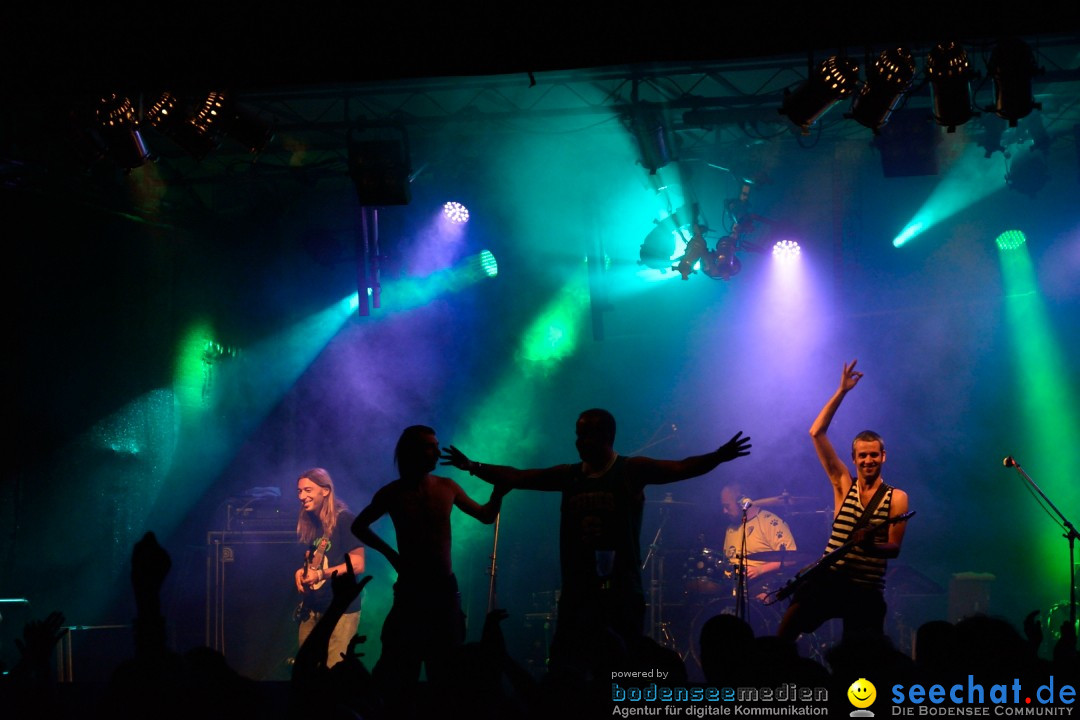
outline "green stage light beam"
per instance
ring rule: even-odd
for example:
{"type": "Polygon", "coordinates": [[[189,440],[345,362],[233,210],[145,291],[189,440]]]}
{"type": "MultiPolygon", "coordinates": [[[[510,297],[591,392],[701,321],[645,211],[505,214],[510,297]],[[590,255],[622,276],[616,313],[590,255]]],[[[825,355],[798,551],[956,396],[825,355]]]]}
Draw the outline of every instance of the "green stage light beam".
{"type": "MultiPolygon", "coordinates": [[[[1022,424],[1026,431],[1018,449],[1006,454],[1015,454],[1049,498],[1060,508],[1080,508],[1080,490],[1070,474],[1080,461],[1080,453],[1074,441],[1080,431],[1076,388],[1071,385],[1069,367],[1054,333],[1037,281],[1028,245],[1020,240],[1022,233],[1013,231],[998,237],[999,257],[1005,293],[1004,310],[1011,336],[1011,343],[1016,369],[1016,387],[1022,424]]],[[[1032,540],[1032,559],[1041,570],[1040,577],[1045,579],[1044,592],[1056,594],[1055,599],[1067,599],[1068,579],[1067,548],[1058,529],[1033,501],[1024,513],[1028,526],[1024,534],[1032,540]]]]}
{"type": "Polygon", "coordinates": [[[426,305],[436,298],[460,291],[483,280],[495,278],[498,274],[498,264],[493,254],[488,249],[469,256],[454,266],[417,278],[407,278],[387,283],[382,287],[383,309],[390,315],[399,312],[412,310],[426,305]]]}
{"type": "MultiPolygon", "coordinates": [[[[470,413],[462,432],[447,440],[475,458],[490,463],[530,466],[539,461],[537,455],[543,435],[530,425],[530,419],[540,412],[539,405],[551,389],[551,381],[563,361],[572,355],[588,325],[589,301],[585,277],[571,279],[521,332],[513,362],[502,374],[484,398],[470,413]]],[[[455,512],[452,517],[454,568],[474,567],[476,557],[490,552],[493,530],[455,512]]],[[[490,496],[491,485],[464,475],[459,482],[470,496],[482,502],[490,496]]],[[[514,512],[515,502],[509,498],[504,503],[504,512],[514,512]]],[[[465,580],[463,587],[476,585],[465,580]]]]}
{"type": "Polygon", "coordinates": [[[172,391],[177,406],[178,446],[173,465],[167,471],[168,478],[157,501],[155,531],[166,537],[214,481],[248,433],[264,419],[356,310],[355,293],[242,351],[224,348],[214,340],[211,324],[202,320],[191,323],[177,352],[172,391]],[[230,398],[245,397],[242,407],[233,407],[230,398]]]}

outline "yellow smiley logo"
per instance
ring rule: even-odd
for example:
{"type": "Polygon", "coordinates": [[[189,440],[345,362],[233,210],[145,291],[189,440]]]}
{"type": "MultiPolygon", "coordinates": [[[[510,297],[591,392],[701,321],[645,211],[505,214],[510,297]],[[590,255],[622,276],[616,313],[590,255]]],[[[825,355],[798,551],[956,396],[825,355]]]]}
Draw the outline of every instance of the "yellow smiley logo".
{"type": "Polygon", "coordinates": [[[849,686],[847,693],[849,700],[854,707],[862,709],[866,708],[873,704],[876,698],[876,689],[874,685],[864,678],[860,678],[849,686]]]}

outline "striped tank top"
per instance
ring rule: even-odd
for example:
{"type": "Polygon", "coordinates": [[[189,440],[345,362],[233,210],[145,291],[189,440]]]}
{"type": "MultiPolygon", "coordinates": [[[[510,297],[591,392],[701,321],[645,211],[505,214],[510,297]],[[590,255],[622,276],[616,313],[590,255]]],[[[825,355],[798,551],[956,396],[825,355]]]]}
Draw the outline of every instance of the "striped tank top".
{"type": "MultiPolygon", "coordinates": [[[[841,573],[849,580],[860,585],[883,589],[886,559],[867,555],[856,545],[828,569],[841,573]]],[[[843,545],[848,539],[855,524],[863,513],[864,509],[860,499],[857,482],[853,482],[833,523],[830,537],[825,550],[826,555],[843,545]]],[[[875,509],[869,524],[878,524],[888,519],[893,490],[891,486],[886,485],[885,493],[875,509]]],[[[877,530],[875,536],[875,542],[887,542],[888,528],[883,526],[877,530]]]]}

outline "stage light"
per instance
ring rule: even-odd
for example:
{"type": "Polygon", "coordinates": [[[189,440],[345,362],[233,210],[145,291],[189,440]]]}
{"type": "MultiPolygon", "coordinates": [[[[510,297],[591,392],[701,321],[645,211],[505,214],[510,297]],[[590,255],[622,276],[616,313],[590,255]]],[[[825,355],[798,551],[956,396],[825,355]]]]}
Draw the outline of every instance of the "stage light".
{"type": "Polygon", "coordinates": [[[921,232],[924,228],[922,222],[914,222],[908,226],[898,235],[893,239],[892,244],[893,246],[898,248],[902,246],[921,232]]]}
{"type": "Polygon", "coordinates": [[[909,50],[899,47],[882,52],[867,72],[867,81],[860,89],[853,102],[851,110],[847,116],[876,132],[889,121],[890,116],[906,92],[910,89],[915,72],[915,62],[909,50]]]}
{"type": "Polygon", "coordinates": [[[691,238],[686,243],[685,253],[679,258],[677,263],[674,267],[681,275],[683,280],[689,280],[689,275],[699,268],[707,274],[711,274],[707,268],[712,268],[714,264],[714,253],[710,252],[704,238],[702,228],[695,223],[691,227],[691,238]]]}
{"type": "Polygon", "coordinates": [[[781,240],[774,244],[772,252],[774,259],[781,262],[790,262],[798,258],[801,253],[800,247],[796,241],[788,240],[781,240]]]}
{"type": "Polygon", "coordinates": [[[936,123],[945,127],[948,133],[955,133],[955,128],[967,122],[974,114],[969,83],[972,72],[966,52],[962,46],[950,41],[937,44],[927,57],[927,72],[931,87],[933,113],[936,123]]]}
{"type": "Polygon", "coordinates": [[[714,279],[728,280],[741,271],[741,263],[736,254],[736,237],[732,235],[723,238],[718,241],[715,251],[707,253],[702,259],[701,268],[704,273],[714,279]]]}
{"type": "Polygon", "coordinates": [[[1033,109],[1041,109],[1041,104],[1034,101],[1032,86],[1032,77],[1043,72],[1037,65],[1033,52],[1025,42],[1016,38],[1001,40],[992,52],[987,65],[988,72],[993,79],[995,92],[995,102],[992,109],[995,114],[1008,121],[1010,127],[1016,127],[1018,120],[1030,114],[1033,109]]]}
{"type": "Polygon", "coordinates": [[[202,160],[209,152],[217,147],[217,140],[206,131],[206,127],[197,125],[181,105],[180,101],[173,93],[165,91],[146,113],[147,122],[154,128],[172,140],[197,160],[202,160]]]}
{"type": "Polygon", "coordinates": [[[1011,153],[1011,157],[1007,157],[1007,168],[1005,180],[1008,187],[1033,197],[1047,184],[1050,178],[1049,170],[1043,153],[1030,148],[1016,148],[1011,153]]]}
{"type": "Polygon", "coordinates": [[[995,242],[999,250],[1005,251],[1017,249],[1026,243],[1026,237],[1022,231],[1016,230],[1008,230],[997,237],[995,242]]]}
{"type": "Polygon", "coordinates": [[[809,128],[834,105],[854,92],[859,69],[857,63],[849,59],[832,56],[822,62],[804,83],[794,92],[786,90],[779,113],[785,115],[797,126],[801,128],[803,134],[809,134],[809,128]]]}
{"type": "Polygon", "coordinates": [[[272,126],[250,111],[238,104],[230,93],[219,91],[213,91],[208,93],[193,113],[192,122],[201,133],[209,137],[225,135],[244,146],[253,154],[261,152],[273,137],[272,126]]]}
{"type": "Polygon", "coordinates": [[[498,266],[495,256],[487,249],[481,251],[480,256],[480,260],[481,266],[485,273],[489,277],[496,277],[498,273],[498,266]]]}
{"type": "Polygon", "coordinates": [[[654,220],[654,226],[646,236],[640,246],[638,264],[664,272],[672,269],[672,262],[681,257],[686,251],[687,241],[686,235],[691,232],[691,218],[695,217],[694,207],[688,206],[681,206],[674,212],[659,220],[654,220]]]}
{"type": "Polygon", "coordinates": [[[629,119],[630,128],[639,147],[642,166],[649,170],[650,175],[655,175],[657,170],[667,165],[672,160],[667,130],[661,109],[654,104],[641,102],[636,105],[629,119]]]}
{"type": "Polygon", "coordinates": [[[138,122],[130,100],[115,93],[100,99],[96,109],[96,116],[101,136],[106,145],[108,156],[122,168],[129,170],[142,166],[150,157],[150,153],[138,129],[138,122]]]}
{"type": "Polygon", "coordinates": [[[458,224],[462,224],[468,222],[469,218],[469,211],[462,203],[451,201],[444,204],[443,208],[443,212],[446,218],[452,222],[458,224]]]}

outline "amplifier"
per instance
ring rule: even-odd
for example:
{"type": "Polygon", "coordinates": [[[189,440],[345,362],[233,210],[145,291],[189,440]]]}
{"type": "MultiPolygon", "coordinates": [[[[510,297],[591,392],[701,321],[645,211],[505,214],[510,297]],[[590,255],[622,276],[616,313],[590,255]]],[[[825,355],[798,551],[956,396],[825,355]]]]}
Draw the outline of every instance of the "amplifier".
{"type": "Polygon", "coordinates": [[[295,529],[287,531],[211,531],[207,535],[206,645],[223,653],[230,666],[246,677],[256,680],[288,680],[291,669],[290,663],[297,649],[298,626],[292,619],[293,611],[300,599],[294,585],[294,572],[302,565],[305,548],[297,541],[295,529]]]}
{"type": "Polygon", "coordinates": [[[260,498],[240,499],[230,500],[226,512],[226,532],[272,531],[295,532],[300,506],[294,501],[285,504],[280,498],[260,498]]]}

